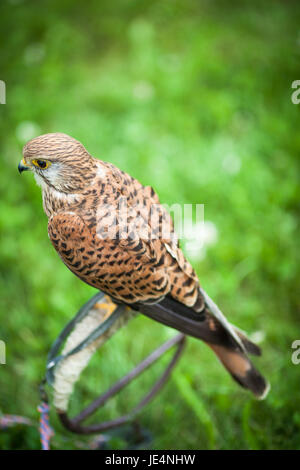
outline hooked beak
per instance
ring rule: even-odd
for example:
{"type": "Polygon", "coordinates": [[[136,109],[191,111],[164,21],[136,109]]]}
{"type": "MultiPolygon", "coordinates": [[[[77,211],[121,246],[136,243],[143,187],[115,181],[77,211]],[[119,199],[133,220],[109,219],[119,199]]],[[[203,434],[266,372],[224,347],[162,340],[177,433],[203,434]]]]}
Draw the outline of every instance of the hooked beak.
{"type": "Polygon", "coordinates": [[[30,169],[26,164],[25,160],[24,159],[22,160],[21,161],[18,166],[18,170],[20,174],[24,171],[26,171],[30,169]]]}

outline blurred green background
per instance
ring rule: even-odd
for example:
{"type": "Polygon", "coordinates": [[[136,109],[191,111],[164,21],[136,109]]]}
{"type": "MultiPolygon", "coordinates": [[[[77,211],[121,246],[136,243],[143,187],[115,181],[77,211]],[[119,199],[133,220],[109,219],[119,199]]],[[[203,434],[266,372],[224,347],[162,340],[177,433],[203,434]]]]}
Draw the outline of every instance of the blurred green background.
{"type": "MultiPolygon", "coordinates": [[[[94,292],[68,271],[54,251],[47,237],[47,220],[42,209],[40,190],[29,173],[20,178],[17,169],[24,143],[32,137],[49,132],[65,132],[82,141],[92,155],[115,164],[144,183],[152,185],[165,203],[204,203],[208,232],[206,246],[189,256],[205,288],[232,321],[260,341],[265,355],[255,362],[273,385],[266,401],[257,402],[233,382],[207,347],[191,338],[182,360],[162,392],[140,415],[140,424],[152,433],[151,449],[300,449],[300,367],[291,363],[292,341],[300,339],[299,300],[299,106],[291,103],[291,83],[300,77],[300,7],[298,2],[275,1],[133,0],[106,0],[77,3],[70,0],[40,1],[3,0],[0,6],[1,28],[0,77],[7,85],[6,105],[0,105],[1,133],[1,197],[0,201],[1,257],[1,307],[0,338],[7,343],[7,365],[0,365],[0,412],[22,415],[38,420],[38,384],[44,374],[46,355],[52,343],[65,324],[94,292]]],[[[95,355],[77,387],[71,403],[71,414],[75,413],[174,332],[140,315],[95,355]]],[[[159,364],[96,414],[98,421],[116,417],[134,404],[162,369],[159,364]]],[[[0,449],[37,449],[41,446],[36,428],[17,426],[0,432],[0,449]]],[[[90,438],[76,437],[64,430],[52,411],[51,422],[56,431],[51,446],[66,449],[86,447],[90,438]]],[[[121,449],[126,443],[115,437],[111,445],[121,449]]]]}

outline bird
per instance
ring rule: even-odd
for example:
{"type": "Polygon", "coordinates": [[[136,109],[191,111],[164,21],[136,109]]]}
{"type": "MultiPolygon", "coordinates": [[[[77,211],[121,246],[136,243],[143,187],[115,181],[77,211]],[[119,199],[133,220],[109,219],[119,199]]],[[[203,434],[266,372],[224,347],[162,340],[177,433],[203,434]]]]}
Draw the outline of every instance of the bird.
{"type": "Polygon", "coordinates": [[[181,249],[171,216],[160,202],[159,197],[151,186],[144,186],[139,181],[110,163],[93,157],[79,141],[65,133],[49,133],[31,139],[23,148],[23,157],[18,166],[19,172],[32,171],[37,183],[41,187],[44,212],[48,218],[48,235],[53,246],[63,262],[74,274],[87,284],[108,294],[112,300],[149,315],[156,320],[190,334],[205,342],[213,351],[235,381],[259,399],[265,398],[270,388],[269,383],[254,365],[248,355],[261,355],[261,349],[249,339],[243,331],[231,324],[203,288],[193,268],[181,249]]]}

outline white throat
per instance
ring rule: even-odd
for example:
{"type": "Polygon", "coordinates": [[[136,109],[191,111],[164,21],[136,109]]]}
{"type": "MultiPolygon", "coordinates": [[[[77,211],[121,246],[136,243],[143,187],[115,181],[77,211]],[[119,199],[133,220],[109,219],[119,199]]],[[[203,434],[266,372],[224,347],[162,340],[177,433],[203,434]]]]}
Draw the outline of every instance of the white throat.
{"type": "Polygon", "coordinates": [[[52,200],[60,201],[67,204],[71,204],[75,202],[80,202],[81,195],[76,193],[71,193],[67,194],[56,189],[46,184],[43,178],[39,175],[35,173],[34,175],[37,183],[42,189],[42,195],[44,210],[49,217],[51,211],[51,207],[49,204],[49,195],[52,200]]]}

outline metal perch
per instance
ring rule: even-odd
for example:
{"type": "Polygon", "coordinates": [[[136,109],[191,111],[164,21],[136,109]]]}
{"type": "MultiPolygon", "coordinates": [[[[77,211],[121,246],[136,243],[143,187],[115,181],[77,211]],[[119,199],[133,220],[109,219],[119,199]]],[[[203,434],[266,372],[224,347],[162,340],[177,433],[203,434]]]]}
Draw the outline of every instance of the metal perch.
{"type": "MultiPolygon", "coordinates": [[[[76,417],[70,418],[68,414],[68,404],[75,384],[94,353],[110,337],[130,319],[137,313],[122,305],[118,306],[107,296],[100,292],[95,295],[82,307],[74,318],[68,323],[52,346],[48,356],[45,382],[52,386],[54,391],[53,402],[62,424],[70,431],[79,434],[100,433],[130,423],[136,424],[133,420],[138,412],[157,394],[166,381],[181,355],[185,342],[185,335],[181,333],[167,341],[155,350],[126,375],[119,380],[84,409],[76,417]],[[138,404],[128,413],[112,420],[90,425],[83,425],[82,422],[89,417],[112,397],[118,393],[143,372],[154,364],[160,357],[175,345],[176,349],[168,365],[158,379],[138,404]],[[66,341],[62,353],[58,354],[60,348],[65,339],[66,341]]],[[[41,392],[45,401],[44,388],[42,384],[41,392]]]]}

